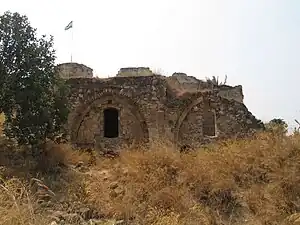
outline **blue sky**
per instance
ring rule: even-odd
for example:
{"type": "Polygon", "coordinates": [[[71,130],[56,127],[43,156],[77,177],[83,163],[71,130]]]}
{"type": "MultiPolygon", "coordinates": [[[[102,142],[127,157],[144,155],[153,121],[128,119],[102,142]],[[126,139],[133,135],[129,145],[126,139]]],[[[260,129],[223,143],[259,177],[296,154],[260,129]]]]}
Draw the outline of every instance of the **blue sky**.
{"type": "Polygon", "coordinates": [[[232,85],[243,84],[246,105],[251,112],[264,122],[274,118],[284,118],[292,128],[295,124],[294,119],[300,120],[300,17],[300,0],[294,0],[154,0],[150,1],[142,0],[79,1],[63,0],[42,1],[34,0],[11,0],[1,2],[0,13],[9,10],[13,12],[17,11],[28,16],[33,26],[37,28],[40,34],[50,34],[54,36],[55,45],[58,63],[70,61],[70,53],[73,52],[73,61],[86,64],[94,69],[94,73],[101,77],[114,76],[121,67],[134,66],[148,66],[155,71],[162,71],[166,75],[170,75],[174,72],[183,72],[201,79],[215,75],[224,80],[224,74],[228,75],[228,84],[232,85]],[[73,19],[74,23],[74,30],[64,31],[64,27],[73,19]],[[71,32],[73,32],[73,41],[71,41],[71,32]]]}

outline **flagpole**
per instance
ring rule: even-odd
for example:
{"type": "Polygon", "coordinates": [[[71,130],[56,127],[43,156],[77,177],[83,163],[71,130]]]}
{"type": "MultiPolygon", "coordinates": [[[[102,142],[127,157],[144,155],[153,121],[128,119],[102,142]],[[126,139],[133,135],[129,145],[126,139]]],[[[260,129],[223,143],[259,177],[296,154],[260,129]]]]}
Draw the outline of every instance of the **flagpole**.
{"type": "Polygon", "coordinates": [[[71,29],[71,62],[72,64],[72,59],[73,59],[72,55],[73,47],[73,26],[71,29]]]}
{"type": "Polygon", "coordinates": [[[72,63],[73,59],[73,20],[70,22],[69,23],[65,28],[65,31],[69,31],[67,30],[72,29],[71,32],[71,36],[70,47],[71,61],[72,63]]]}

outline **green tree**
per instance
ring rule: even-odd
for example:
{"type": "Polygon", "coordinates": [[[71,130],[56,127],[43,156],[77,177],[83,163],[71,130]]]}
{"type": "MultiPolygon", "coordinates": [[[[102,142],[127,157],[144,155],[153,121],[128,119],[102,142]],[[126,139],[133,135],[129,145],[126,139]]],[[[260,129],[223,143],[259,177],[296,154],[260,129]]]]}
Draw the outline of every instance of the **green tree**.
{"type": "Polygon", "coordinates": [[[18,13],[5,12],[0,18],[0,112],[4,113],[5,117],[4,131],[7,136],[11,138],[15,138],[19,144],[23,145],[28,144],[32,146],[37,146],[44,143],[48,139],[52,139],[60,133],[67,119],[68,113],[68,102],[66,98],[68,93],[68,89],[63,80],[60,79],[55,69],[55,52],[53,48],[53,36],[48,38],[44,35],[38,39],[35,28],[31,27],[27,17],[18,13]]]}
{"type": "Polygon", "coordinates": [[[266,130],[274,133],[282,134],[286,134],[287,132],[288,125],[287,124],[283,119],[277,118],[275,118],[271,120],[264,126],[266,126],[266,130]]]}

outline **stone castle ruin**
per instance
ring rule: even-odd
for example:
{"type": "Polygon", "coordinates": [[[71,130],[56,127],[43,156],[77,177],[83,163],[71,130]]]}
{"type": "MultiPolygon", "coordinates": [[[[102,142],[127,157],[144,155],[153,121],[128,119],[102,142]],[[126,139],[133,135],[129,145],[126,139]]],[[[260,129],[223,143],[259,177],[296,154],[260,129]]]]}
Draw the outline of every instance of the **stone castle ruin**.
{"type": "Polygon", "coordinates": [[[57,66],[61,76],[66,79],[71,88],[70,100],[72,107],[68,122],[68,128],[72,144],[83,147],[95,147],[104,151],[118,148],[123,145],[132,146],[142,143],[147,143],[158,139],[170,141],[179,147],[196,147],[209,142],[226,138],[242,136],[261,127],[260,123],[247,109],[243,102],[243,95],[242,86],[231,87],[226,85],[212,86],[208,83],[182,73],[175,73],[169,77],[154,74],[148,67],[128,68],[122,68],[115,77],[105,78],[93,78],[93,70],[85,65],[74,63],[66,63],[57,66]]]}

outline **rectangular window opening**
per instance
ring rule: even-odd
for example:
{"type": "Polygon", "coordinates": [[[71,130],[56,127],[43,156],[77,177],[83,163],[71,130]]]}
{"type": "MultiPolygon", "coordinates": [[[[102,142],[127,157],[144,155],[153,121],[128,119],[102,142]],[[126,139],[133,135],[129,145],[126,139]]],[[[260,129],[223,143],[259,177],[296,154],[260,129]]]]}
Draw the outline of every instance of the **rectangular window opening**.
{"type": "Polygon", "coordinates": [[[215,112],[210,110],[206,110],[203,115],[203,135],[206,136],[215,137],[216,135],[216,117],[215,112]]]}
{"type": "Polygon", "coordinates": [[[109,138],[115,138],[119,136],[119,112],[117,109],[113,108],[109,108],[104,110],[104,137],[109,138]]]}

